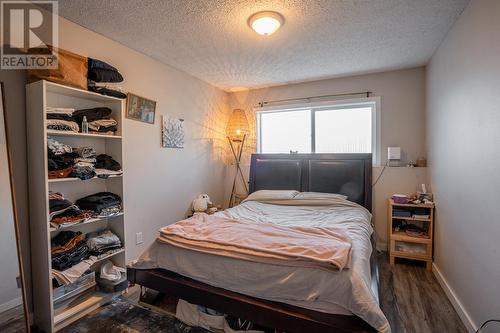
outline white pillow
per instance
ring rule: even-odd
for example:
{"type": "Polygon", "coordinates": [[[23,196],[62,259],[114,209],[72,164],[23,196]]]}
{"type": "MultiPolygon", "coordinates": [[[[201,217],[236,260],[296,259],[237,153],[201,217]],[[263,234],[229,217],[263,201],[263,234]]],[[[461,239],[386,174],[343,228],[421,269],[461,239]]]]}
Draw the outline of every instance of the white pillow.
{"type": "Polygon", "coordinates": [[[349,197],[344,195],[332,193],[312,192],[300,192],[293,198],[296,199],[322,199],[333,198],[346,199],[349,197]]]}
{"type": "Polygon", "coordinates": [[[260,190],[250,194],[245,200],[246,201],[255,201],[276,200],[287,200],[292,199],[300,193],[300,192],[293,190],[260,190]]]}

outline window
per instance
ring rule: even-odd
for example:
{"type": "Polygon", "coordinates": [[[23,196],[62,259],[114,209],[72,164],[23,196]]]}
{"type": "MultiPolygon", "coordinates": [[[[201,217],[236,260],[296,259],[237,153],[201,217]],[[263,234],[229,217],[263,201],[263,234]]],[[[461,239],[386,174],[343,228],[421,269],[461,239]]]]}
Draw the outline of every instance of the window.
{"type": "Polygon", "coordinates": [[[379,125],[378,108],[379,98],[368,98],[360,100],[344,102],[314,103],[291,106],[269,107],[257,109],[258,153],[288,153],[292,152],[305,153],[372,153],[374,163],[378,163],[379,125]]]}

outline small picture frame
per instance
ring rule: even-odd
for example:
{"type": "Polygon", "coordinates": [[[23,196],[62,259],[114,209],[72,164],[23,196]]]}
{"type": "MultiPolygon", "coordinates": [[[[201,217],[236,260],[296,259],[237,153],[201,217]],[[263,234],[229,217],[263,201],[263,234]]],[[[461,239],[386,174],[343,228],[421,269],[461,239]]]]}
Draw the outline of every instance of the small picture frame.
{"type": "Polygon", "coordinates": [[[143,122],[151,124],[154,124],[155,120],[155,116],[156,102],[140,96],[128,92],[127,97],[126,118],[143,122]]]}
{"type": "Polygon", "coordinates": [[[167,116],[162,116],[162,148],[175,148],[180,149],[184,148],[184,119],[167,116]]]}

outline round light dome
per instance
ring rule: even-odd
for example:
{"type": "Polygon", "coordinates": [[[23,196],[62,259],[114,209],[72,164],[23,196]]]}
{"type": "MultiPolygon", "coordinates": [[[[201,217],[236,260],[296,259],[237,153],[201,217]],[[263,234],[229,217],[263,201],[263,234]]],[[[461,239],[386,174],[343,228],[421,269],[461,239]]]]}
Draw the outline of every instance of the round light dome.
{"type": "Polygon", "coordinates": [[[276,12],[268,11],[259,12],[251,16],[248,21],[249,26],[260,35],[270,35],[277,31],[284,23],[284,19],[282,15],[276,12]]]}

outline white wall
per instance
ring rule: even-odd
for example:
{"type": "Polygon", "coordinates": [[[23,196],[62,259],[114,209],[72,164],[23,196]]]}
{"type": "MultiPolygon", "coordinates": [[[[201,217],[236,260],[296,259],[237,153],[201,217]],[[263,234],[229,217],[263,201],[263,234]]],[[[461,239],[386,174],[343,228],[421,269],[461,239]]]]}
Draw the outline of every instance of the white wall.
{"type": "MultiPolygon", "coordinates": [[[[374,96],[381,96],[381,162],[385,164],[387,153],[387,147],[393,145],[402,147],[404,161],[414,161],[420,157],[426,157],[425,140],[425,68],[419,68],[324,80],[230,93],[230,107],[245,109],[251,130],[249,141],[244,158],[243,167],[246,171],[247,180],[249,165],[248,158],[251,152],[255,152],[256,143],[255,132],[255,115],[252,109],[262,101],[277,100],[344,93],[371,91],[374,96]]],[[[426,173],[425,168],[387,168],[374,190],[374,219],[380,244],[383,248],[387,240],[387,200],[393,193],[412,193],[416,191],[421,183],[426,182],[426,173]]],[[[374,181],[381,171],[381,167],[375,167],[373,175],[374,181]]],[[[225,191],[230,191],[231,187],[228,183],[225,191]]],[[[226,193],[226,199],[230,194],[226,193]]],[[[227,178],[232,181],[231,177],[227,178]]]]}
{"type": "MultiPolygon", "coordinates": [[[[500,22],[500,0],[473,0],[456,23],[431,60],[427,73],[427,93],[428,99],[427,116],[428,149],[430,156],[430,172],[436,203],[435,265],[446,282],[445,289],[457,297],[452,301],[463,306],[458,311],[469,325],[470,330],[474,329],[484,321],[491,318],[500,319],[500,232],[498,201],[500,185],[500,22]]],[[[484,332],[499,332],[500,324],[491,324],[484,332]]]]}

